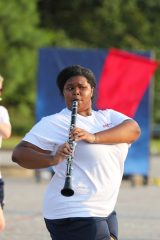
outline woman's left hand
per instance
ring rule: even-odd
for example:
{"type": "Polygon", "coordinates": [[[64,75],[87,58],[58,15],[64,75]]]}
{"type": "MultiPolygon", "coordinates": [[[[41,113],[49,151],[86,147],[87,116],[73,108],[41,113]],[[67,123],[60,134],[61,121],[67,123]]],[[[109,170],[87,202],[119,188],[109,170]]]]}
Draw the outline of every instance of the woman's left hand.
{"type": "Polygon", "coordinates": [[[72,139],[77,142],[82,140],[87,142],[90,143],[94,143],[95,141],[95,134],[90,133],[83,129],[76,127],[71,131],[70,135],[71,139],[72,139]]]}

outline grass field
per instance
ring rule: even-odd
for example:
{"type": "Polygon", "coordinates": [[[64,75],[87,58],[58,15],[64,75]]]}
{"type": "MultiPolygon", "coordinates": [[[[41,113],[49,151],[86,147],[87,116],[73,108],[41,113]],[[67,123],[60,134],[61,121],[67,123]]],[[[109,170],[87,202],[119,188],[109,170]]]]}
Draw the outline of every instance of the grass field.
{"type": "MultiPolygon", "coordinates": [[[[9,139],[3,140],[2,146],[2,150],[3,149],[9,150],[12,149],[21,141],[22,137],[18,136],[13,136],[9,139]]],[[[160,139],[152,139],[150,144],[150,148],[151,154],[160,154],[160,139]]]]}
{"type": "Polygon", "coordinates": [[[160,156],[160,139],[152,139],[151,142],[150,147],[151,145],[151,149],[149,150],[151,150],[151,154],[159,154],[160,156]]]}
{"type": "Polygon", "coordinates": [[[21,141],[22,137],[18,136],[12,136],[12,137],[8,139],[4,139],[2,143],[2,149],[4,149],[8,150],[12,149],[21,141]]]}

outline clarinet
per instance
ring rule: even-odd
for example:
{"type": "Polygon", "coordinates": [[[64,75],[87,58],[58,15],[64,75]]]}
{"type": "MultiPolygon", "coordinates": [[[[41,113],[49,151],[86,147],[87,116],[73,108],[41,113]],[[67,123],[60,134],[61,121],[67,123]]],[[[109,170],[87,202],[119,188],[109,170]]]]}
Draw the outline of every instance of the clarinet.
{"type": "MultiPolygon", "coordinates": [[[[68,141],[70,145],[72,148],[72,154],[69,155],[67,159],[67,168],[66,172],[65,183],[63,189],[61,190],[61,194],[64,196],[68,197],[73,195],[74,194],[74,190],[72,188],[72,181],[71,183],[72,177],[72,164],[73,158],[75,147],[75,141],[73,141],[70,137],[70,133],[68,141]]],[[[69,134],[73,128],[75,127],[76,123],[77,112],[78,106],[78,101],[76,100],[74,100],[72,104],[71,122],[70,126],[69,134]]]]}

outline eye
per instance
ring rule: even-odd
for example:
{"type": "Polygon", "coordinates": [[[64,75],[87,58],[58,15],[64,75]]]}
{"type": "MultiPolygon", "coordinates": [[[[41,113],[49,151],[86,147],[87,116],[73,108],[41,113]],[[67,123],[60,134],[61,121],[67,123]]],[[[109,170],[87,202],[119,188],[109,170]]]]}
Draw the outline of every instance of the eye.
{"type": "Polygon", "coordinates": [[[73,87],[67,87],[66,86],[65,91],[72,91],[73,89],[73,87]]]}
{"type": "Polygon", "coordinates": [[[80,89],[86,89],[88,87],[84,86],[80,86],[80,89]]]}

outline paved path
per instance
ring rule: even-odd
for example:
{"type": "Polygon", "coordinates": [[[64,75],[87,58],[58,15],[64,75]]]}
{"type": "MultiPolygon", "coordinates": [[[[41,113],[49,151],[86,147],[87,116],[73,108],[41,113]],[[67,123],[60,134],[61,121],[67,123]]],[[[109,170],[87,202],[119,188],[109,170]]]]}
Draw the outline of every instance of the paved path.
{"type": "MultiPolygon", "coordinates": [[[[7,225],[5,231],[0,234],[0,240],[51,240],[45,226],[42,217],[42,204],[44,192],[47,185],[48,180],[44,179],[39,183],[36,183],[34,178],[30,177],[22,177],[21,175],[18,177],[5,176],[5,189],[6,199],[5,214],[7,225]]],[[[117,210],[119,221],[119,232],[120,240],[160,240],[160,186],[156,185],[136,186],[135,187],[131,186],[130,182],[125,180],[122,183],[116,208],[117,210]]],[[[160,176],[160,158],[157,157],[152,160],[153,165],[151,169],[151,174],[157,177],[160,176]]]]}

